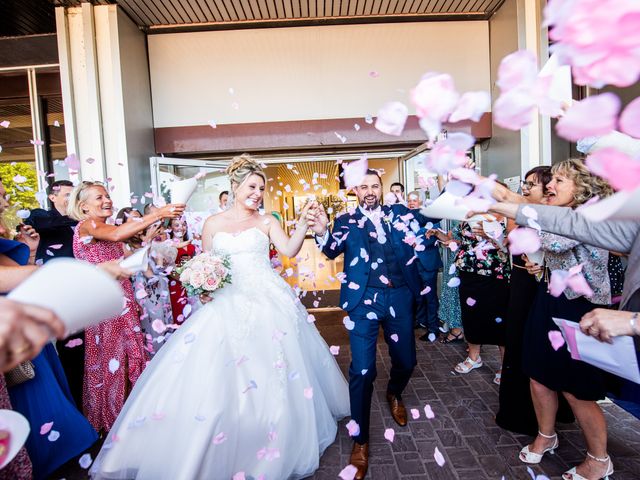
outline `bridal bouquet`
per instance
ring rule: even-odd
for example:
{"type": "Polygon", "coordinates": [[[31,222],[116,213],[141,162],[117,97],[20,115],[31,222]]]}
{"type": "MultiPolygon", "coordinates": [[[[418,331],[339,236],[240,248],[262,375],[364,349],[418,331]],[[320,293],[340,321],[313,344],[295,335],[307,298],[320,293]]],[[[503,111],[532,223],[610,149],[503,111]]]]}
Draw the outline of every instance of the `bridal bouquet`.
{"type": "Polygon", "coordinates": [[[231,283],[230,260],[228,256],[222,256],[206,252],[196,256],[180,266],[176,267],[176,271],[179,275],[179,279],[189,296],[194,296],[204,294],[210,294],[227,284],[231,283]]]}

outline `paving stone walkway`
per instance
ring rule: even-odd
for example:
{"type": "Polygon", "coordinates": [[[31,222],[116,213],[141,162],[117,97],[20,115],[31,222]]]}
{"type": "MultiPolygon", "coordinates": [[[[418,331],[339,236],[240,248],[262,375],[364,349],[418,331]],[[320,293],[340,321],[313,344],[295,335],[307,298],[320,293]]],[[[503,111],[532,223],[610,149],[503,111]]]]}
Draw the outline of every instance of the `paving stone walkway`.
{"type": "MultiPolygon", "coordinates": [[[[465,358],[465,347],[462,343],[445,345],[418,341],[418,365],[403,397],[406,407],[420,409],[421,417],[417,420],[409,420],[409,425],[403,428],[396,425],[389,413],[384,395],[390,365],[385,342],[379,338],[377,363],[378,377],[376,381],[371,416],[369,480],[421,479],[448,480],[531,479],[526,466],[520,462],[517,455],[520,449],[531,441],[530,437],[511,433],[495,425],[494,417],[498,404],[498,386],[492,383],[494,374],[500,365],[498,347],[483,347],[482,355],[485,366],[466,375],[453,373],[453,366],[465,358]],[[438,466],[433,455],[436,446],[447,460],[443,467],[438,466]],[[392,444],[384,438],[385,428],[395,428],[395,438],[392,444]],[[426,404],[431,405],[436,417],[430,420],[425,418],[423,409],[426,404]]],[[[614,404],[604,404],[603,408],[608,421],[609,449],[615,467],[614,480],[640,480],[640,421],[614,404]]],[[[571,467],[581,462],[585,455],[584,441],[577,424],[558,425],[560,446],[554,456],[547,455],[540,465],[533,468],[534,472],[555,479],[571,467]]],[[[315,313],[318,327],[328,344],[341,346],[337,359],[346,376],[350,359],[347,334],[342,324],[344,313],[338,312],[315,313]]],[[[316,480],[337,479],[338,472],[348,464],[352,443],[342,421],[337,441],[327,449],[320,462],[320,468],[312,478],[316,480]]]]}

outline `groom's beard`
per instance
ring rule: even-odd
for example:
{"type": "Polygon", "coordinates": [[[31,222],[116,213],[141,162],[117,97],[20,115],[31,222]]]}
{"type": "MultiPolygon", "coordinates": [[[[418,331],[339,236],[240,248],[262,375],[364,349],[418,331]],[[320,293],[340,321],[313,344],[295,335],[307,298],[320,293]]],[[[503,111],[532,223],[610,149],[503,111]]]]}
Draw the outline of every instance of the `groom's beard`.
{"type": "Polygon", "coordinates": [[[376,198],[371,196],[365,196],[360,203],[360,205],[363,209],[368,210],[376,210],[380,205],[380,198],[376,198]],[[375,200],[372,199],[375,198],[375,200]]]}

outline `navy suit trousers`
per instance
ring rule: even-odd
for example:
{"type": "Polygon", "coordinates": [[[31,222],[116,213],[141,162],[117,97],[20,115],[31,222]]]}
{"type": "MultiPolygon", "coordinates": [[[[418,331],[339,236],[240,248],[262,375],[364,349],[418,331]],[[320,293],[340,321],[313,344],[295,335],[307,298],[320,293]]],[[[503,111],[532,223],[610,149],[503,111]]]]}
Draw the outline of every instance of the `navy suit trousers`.
{"type": "Polygon", "coordinates": [[[420,268],[420,275],[422,282],[422,289],[430,286],[430,291],[418,298],[416,308],[416,323],[425,326],[429,332],[437,333],[439,328],[438,312],[439,304],[437,289],[437,282],[438,270],[426,271],[420,268]]]}
{"type": "Polygon", "coordinates": [[[416,363],[416,349],[413,329],[414,307],[413,295],[407,286],[396,288],[385,288],[367,287],[359,305],[348,313],[355,327],[350,331],[351,363],[349,370],[349,381],[351,412],[351,418],[357,422],[360,427],[360,434],[353,439],[360,444],[368,442],[369,432],[371,401],[374,381],[376,377],[376,349],[379,330],[382,326],[385,341],[388,346],[391,363],[390,377],[387,387],[387,392],[400,396],[408,383],[416,363]]]}

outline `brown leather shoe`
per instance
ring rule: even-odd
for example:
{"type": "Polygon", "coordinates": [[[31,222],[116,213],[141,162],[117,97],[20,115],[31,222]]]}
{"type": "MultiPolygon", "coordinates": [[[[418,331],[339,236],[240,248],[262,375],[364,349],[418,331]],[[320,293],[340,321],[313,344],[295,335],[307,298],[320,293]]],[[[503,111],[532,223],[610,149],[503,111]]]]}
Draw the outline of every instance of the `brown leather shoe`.
{"type": "Polygon", "coordinates": [[[407,413],[404,405],[402,401],[397,397],[391,393],[387,393],[386,397],[389,405],[391,413],[393,418],[397,424],[403,427],[407,425],[407,413]]]}
{"type": "Polygon", "coordinates": [[[363,444],[361,445],[354,441],[354,444],[350,458],[350,464],[356,467],[357,471],[354,477],[354,480],[362,480],[365,478],[368,468],[368,464],[369,452],[368,443],[363,444]]]}

